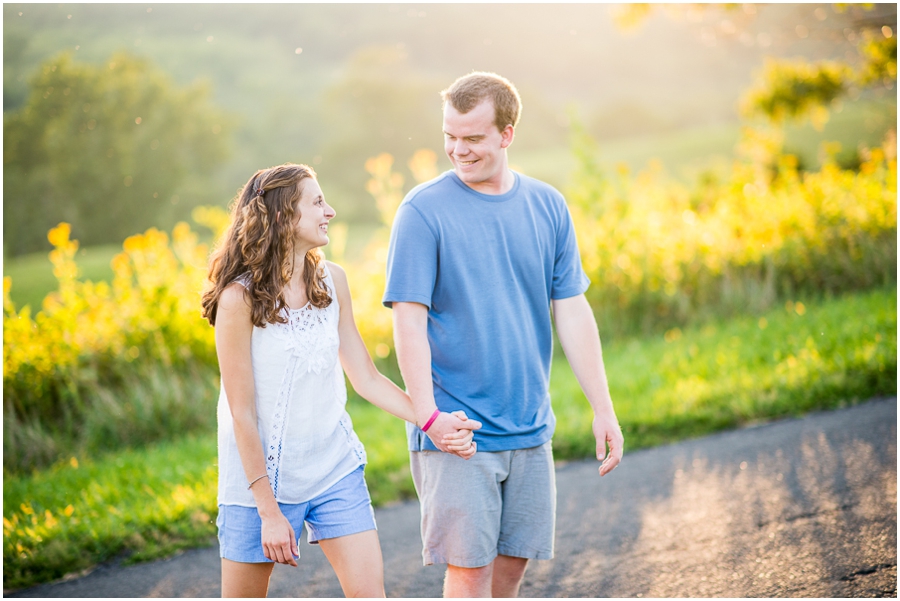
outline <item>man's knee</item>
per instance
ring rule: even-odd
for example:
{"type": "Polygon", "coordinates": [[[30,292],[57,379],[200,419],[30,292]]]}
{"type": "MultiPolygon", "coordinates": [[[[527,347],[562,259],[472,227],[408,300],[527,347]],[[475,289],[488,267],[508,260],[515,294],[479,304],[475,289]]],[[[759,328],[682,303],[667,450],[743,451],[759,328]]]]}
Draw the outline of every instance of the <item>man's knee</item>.
{"type": "Polygon", "coordinates": [[[529,560],[526,558],[507,556],[501,554],[496,557],[493,563],[494,567],[494,573],[495,577],[521,578],[525,573],[529,560]]]}
{"type": "Polygon", "coordinates": [[[448,564],[445,578],[444,597],[490,597],[492,586],[493,563],[484,566],[473,568],[466,568],[448,564]]]}
{"type": "Polygon", "coordinates": [[[492,586],[492,597],[516,597],[528,565],[528,559],[522,558],[500,555],[493,561],[492,586]]]}

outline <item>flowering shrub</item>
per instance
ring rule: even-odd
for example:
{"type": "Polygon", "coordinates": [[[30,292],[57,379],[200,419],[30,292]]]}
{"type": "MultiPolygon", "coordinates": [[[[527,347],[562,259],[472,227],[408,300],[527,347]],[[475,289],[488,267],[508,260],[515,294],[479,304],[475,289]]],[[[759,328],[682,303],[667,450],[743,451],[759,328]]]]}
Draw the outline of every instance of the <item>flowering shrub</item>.
{"type": "MultiPolygon", "coordinates": [[[[23,467],[52,461],[65,439],[82,438],[85,422],[93,413],[106,412],[105,419],[131,421],[160,412],[167,414],[157,422],[192,422],[202,408],[197,406],[184,415],[165,410],[166,404],[176,402],[180,394],[151,394],[147,401],[156,407],[139,410],[133,403],[142,395],[130,393],[128,387],[146,385],[154,365],[162,388],[172,387],[163,380],[189,374],[196,380],[198,366],[215,367],[213,331],[198,315],[199,295],[205,279],[207,249],[185,223],[177,224],[171,237],[155,229],[125,239],[122,252],[112,260],[113,282],[80,282],[74,257],[79,243],[69,239],[70,227],[64,223],[49,231],[48,238],[55,249],[49,255],[60,286],[45,298],[42,309],[33,317],[27,307],[18,312],[9,298],[10,278],[4,278],[4,466],[23,467]]],[[[96,432],[100,439],[109,436],[109,427],[96,432]]],[[[145,424],[151,430],[160,430],[159,425],[145,424]]]]}
{"type": "Polygon", "coordinates": [[[603,330],[621,333],[672,327],[709,314],[726,315],[765,310],[778,300],[800,295],[819,296],[889,284],[896,281],[897,182],[895,140],[889,138],[884,147],[869,151],[858,172],[840,169],[832,159],[817,173],[800,173],[794,156],[780,154],[778,137],[747,131],[744,151],[750,160],[736,161],[727,176],[708,174],[691,187],[665,179],[657,165],[633,177],[624,167],[608,175],[594,163],[589,141],[582,140],[576,148],[580,166],[573,185],[566,195],[574,219],[583,263],[593,284],[587,293],[603,330]]]}

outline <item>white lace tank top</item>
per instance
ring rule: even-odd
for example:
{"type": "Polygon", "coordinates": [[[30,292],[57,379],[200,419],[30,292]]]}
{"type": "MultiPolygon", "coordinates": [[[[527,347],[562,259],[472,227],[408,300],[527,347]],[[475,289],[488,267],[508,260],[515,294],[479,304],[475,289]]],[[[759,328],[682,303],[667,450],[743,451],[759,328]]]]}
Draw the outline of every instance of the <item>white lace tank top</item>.
{"type": "MultiPolygon", "coordinates": [[[[351,419],[345,409],[347,397],[343,370],[338,359],[339,337],[339,306],[330,272],[325,265],[325,282],[333,300],[325,310],[309,305],[301,309],[285,309],[287,324],[268,324],[263,328],[254,326],[251,341],[251,355],[259,433],[266,459],[266,471],[277,501],[294,504],[306,502],[322,493],[366,461],[365,451],[353,429],[351,419]]],[[[233,422],[224,389],[221,385],[217,411],[219,476],[218,504],[256,507],[236,445],[233,422]]]]}

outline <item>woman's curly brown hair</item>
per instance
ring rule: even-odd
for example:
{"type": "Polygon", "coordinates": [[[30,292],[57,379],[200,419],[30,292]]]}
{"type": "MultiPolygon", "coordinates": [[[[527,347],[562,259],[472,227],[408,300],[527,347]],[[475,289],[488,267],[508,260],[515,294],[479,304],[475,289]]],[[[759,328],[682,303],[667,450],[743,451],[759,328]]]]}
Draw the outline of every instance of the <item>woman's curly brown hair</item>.
{"type": "MultiPolygon", "coordinates": [[[[252,323],[259,328],[269,323],[287,323],[283,310],[286,306],[283,290],[294,270],[294,223],[300,196],[300,183],[306,178],[315,178],[316,174],[311,167],[300,164],[285,164],[255,172],[232,204],[231,221],[211,257],[208,279],[210,284],[202,297],[202,314],[214,327],[220,297],[226,287],[244,275],[246,287],[246,297],[250,302],[252,323]]],[[[303,269],[307,295],[311,304],[319,308],[326,307],[333,301],[324,282],[323,257],[319,249],[311,249],[305,256],[303,269]]]]}

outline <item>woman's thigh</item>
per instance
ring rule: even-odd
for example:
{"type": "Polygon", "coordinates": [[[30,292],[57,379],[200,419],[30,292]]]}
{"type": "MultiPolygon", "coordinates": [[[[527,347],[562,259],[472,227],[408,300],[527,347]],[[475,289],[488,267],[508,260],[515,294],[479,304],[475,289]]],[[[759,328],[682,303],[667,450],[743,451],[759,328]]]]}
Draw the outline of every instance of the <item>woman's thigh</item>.
{"type": "Polygon", "coordinates": [[[320,546],[336,573],[346,597],[384,597],[383,560],[377,530],[370,530],[336,538],[318,540],[320,546]]]}
{"type": "Polygon", "coordinates": [[[247,563],[237,562],[222,558],[221,573],[221,597],[226,598],[244,598],[248,597],[259,598],[266,598],[270,576],[275,563],[247,563]]]}

